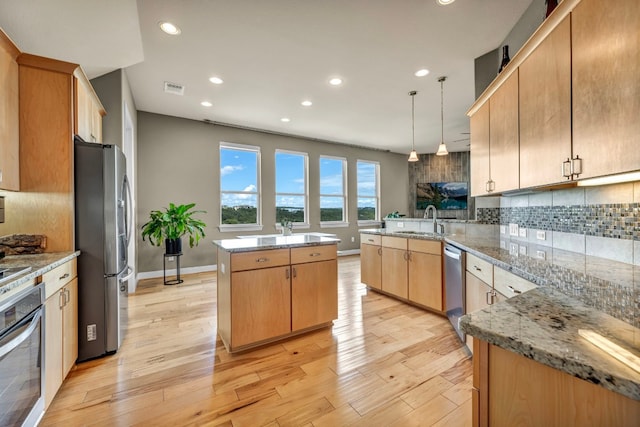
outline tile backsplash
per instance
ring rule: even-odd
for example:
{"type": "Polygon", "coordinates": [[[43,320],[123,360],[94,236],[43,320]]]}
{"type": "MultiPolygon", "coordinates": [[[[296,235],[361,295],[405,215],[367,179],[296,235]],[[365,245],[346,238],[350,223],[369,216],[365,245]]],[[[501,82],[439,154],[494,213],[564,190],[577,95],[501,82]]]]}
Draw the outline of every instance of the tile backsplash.
{"type": "Polygon", "coordinates": [[[502,228],[508,233],[508,224],[518,224],[519,229],[528,229],[527,240],[544,245],[628,263],[640,264],[640,194],[640,182],[594,187],[582,187],[507,197],[486,197],[476,198],[476,220],[480,223],[507,226],[502,228]],[[542,240],[536,240],[536,231],[543,231],[549,236],[542,240]]]}

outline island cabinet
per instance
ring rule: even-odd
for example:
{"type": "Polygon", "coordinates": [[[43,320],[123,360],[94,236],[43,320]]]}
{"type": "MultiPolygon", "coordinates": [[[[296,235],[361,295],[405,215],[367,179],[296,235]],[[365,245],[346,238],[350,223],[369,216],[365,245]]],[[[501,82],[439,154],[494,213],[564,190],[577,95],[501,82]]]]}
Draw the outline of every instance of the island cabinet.
{"type": "Polygon", "coordinates": [[[382,236],[381,242],[382,248],[382,265],[381,269],[382,273],[381,290],[392,295],[404,299],[408,299],[408,262],[409,256],[408,252],[407,239],[398,237],[388,236],[382,236]]]}
{"type": "Polygon", "coordinates": [[[20,52],[4,32],[0,29],[0,130],[0,189],[19,191],[19,185],[19,81],[18,72],[19,68],[16,59],[20,52]]]}
{"type": "Polygon", "coordinates": [[[360,239],[361,244],[360,248],[361,252],[361,282],[371,287],[379,290],[381,289],[382,271],[382,258],[381,235],[361,234],[360,239]]]}
{"type": "Polygon", "coordinates": [[[414,239],[408,239],[409,260],[408,265],[408,298],[410,301],[434,310],[442,312],[444,304],[443,299],[442,260],[442,243],[438,241],[414,239]]]}
{"type": "Polygon", "coordinates": [[[472,412],[473,426],[607,426],[611,427],[636,426],[640,417],[640,403],[620,394],[552,368],[518,354],[490,344],[481,340],[474,340],[472,412]]]}
{"type": "Polygon", "coordinates": [[[78,322],[77,318],[78,306],[78,293],[77,264],[75,258],[44,274],[41,279],[45,285],[45,323],[44,348],[45,370],[45,387],[44,392],[45,408],[48,407],[69,372],[76,362],[78,353],[78,322]]]}
{"type": "Polygon", "coordinates": [[[282,248],[233,252],[218,248],[218,333],[229,352],[241,351],[330,324],[337,316],[337,245],[306,246],[297,248],[282,248]]]}

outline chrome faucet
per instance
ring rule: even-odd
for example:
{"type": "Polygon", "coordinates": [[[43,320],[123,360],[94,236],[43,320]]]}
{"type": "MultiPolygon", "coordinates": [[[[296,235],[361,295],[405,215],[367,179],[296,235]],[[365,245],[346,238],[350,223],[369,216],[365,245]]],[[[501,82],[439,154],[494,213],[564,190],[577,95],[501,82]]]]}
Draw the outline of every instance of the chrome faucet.
{"type": "Polygon", "coordinates": [[[423,219],[428,219],[430,209],[432,212],[432,217],[433,233],[437,233],[437,219],[436,221],[437,214],[437,210],[435,206],[433,205],[428,205],[425,210],[423,215],[423,219]]]}

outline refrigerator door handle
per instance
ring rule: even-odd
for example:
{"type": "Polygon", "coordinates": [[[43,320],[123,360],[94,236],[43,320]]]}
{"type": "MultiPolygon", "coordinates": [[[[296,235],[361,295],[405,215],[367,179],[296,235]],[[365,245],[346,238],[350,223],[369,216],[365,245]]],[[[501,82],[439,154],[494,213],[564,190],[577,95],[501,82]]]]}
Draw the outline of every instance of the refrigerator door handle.
{"type": "Polygon", "coordinates": [[[134,273],[133,269],[129,266],[127,266],[127,272],[125,276],[118,279],[119,281],[119,283],[123,283],[129,280],[134,274],[134,273]]]}
{"type": "Polygon", "coordinates": [[[132,197],[130,184],[127,176],[125,174],[124,178],[124,182],[126,197],[127,197],[126,202],[125,208],[126,212],[125,220],[126,222],[125,226],[126,232],[126,248],[128,248],[130,241],[132,229],[133,218],[132,201],[132,197]]]}

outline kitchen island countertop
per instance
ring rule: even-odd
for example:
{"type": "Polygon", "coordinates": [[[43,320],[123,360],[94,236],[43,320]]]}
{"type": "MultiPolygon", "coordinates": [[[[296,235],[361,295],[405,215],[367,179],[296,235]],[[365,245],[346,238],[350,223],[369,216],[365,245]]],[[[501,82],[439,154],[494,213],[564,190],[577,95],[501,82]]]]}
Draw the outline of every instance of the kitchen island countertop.
{"type": "Polygon", "coordinates": [[[341,239],[313,234],[300,233],[287,236],[271,236],[218,240],[214,240],[213,244],[228,252],[242,252],[258,250],[274,249],[322,245],[330,245],[339,243],[341,239]]]}

